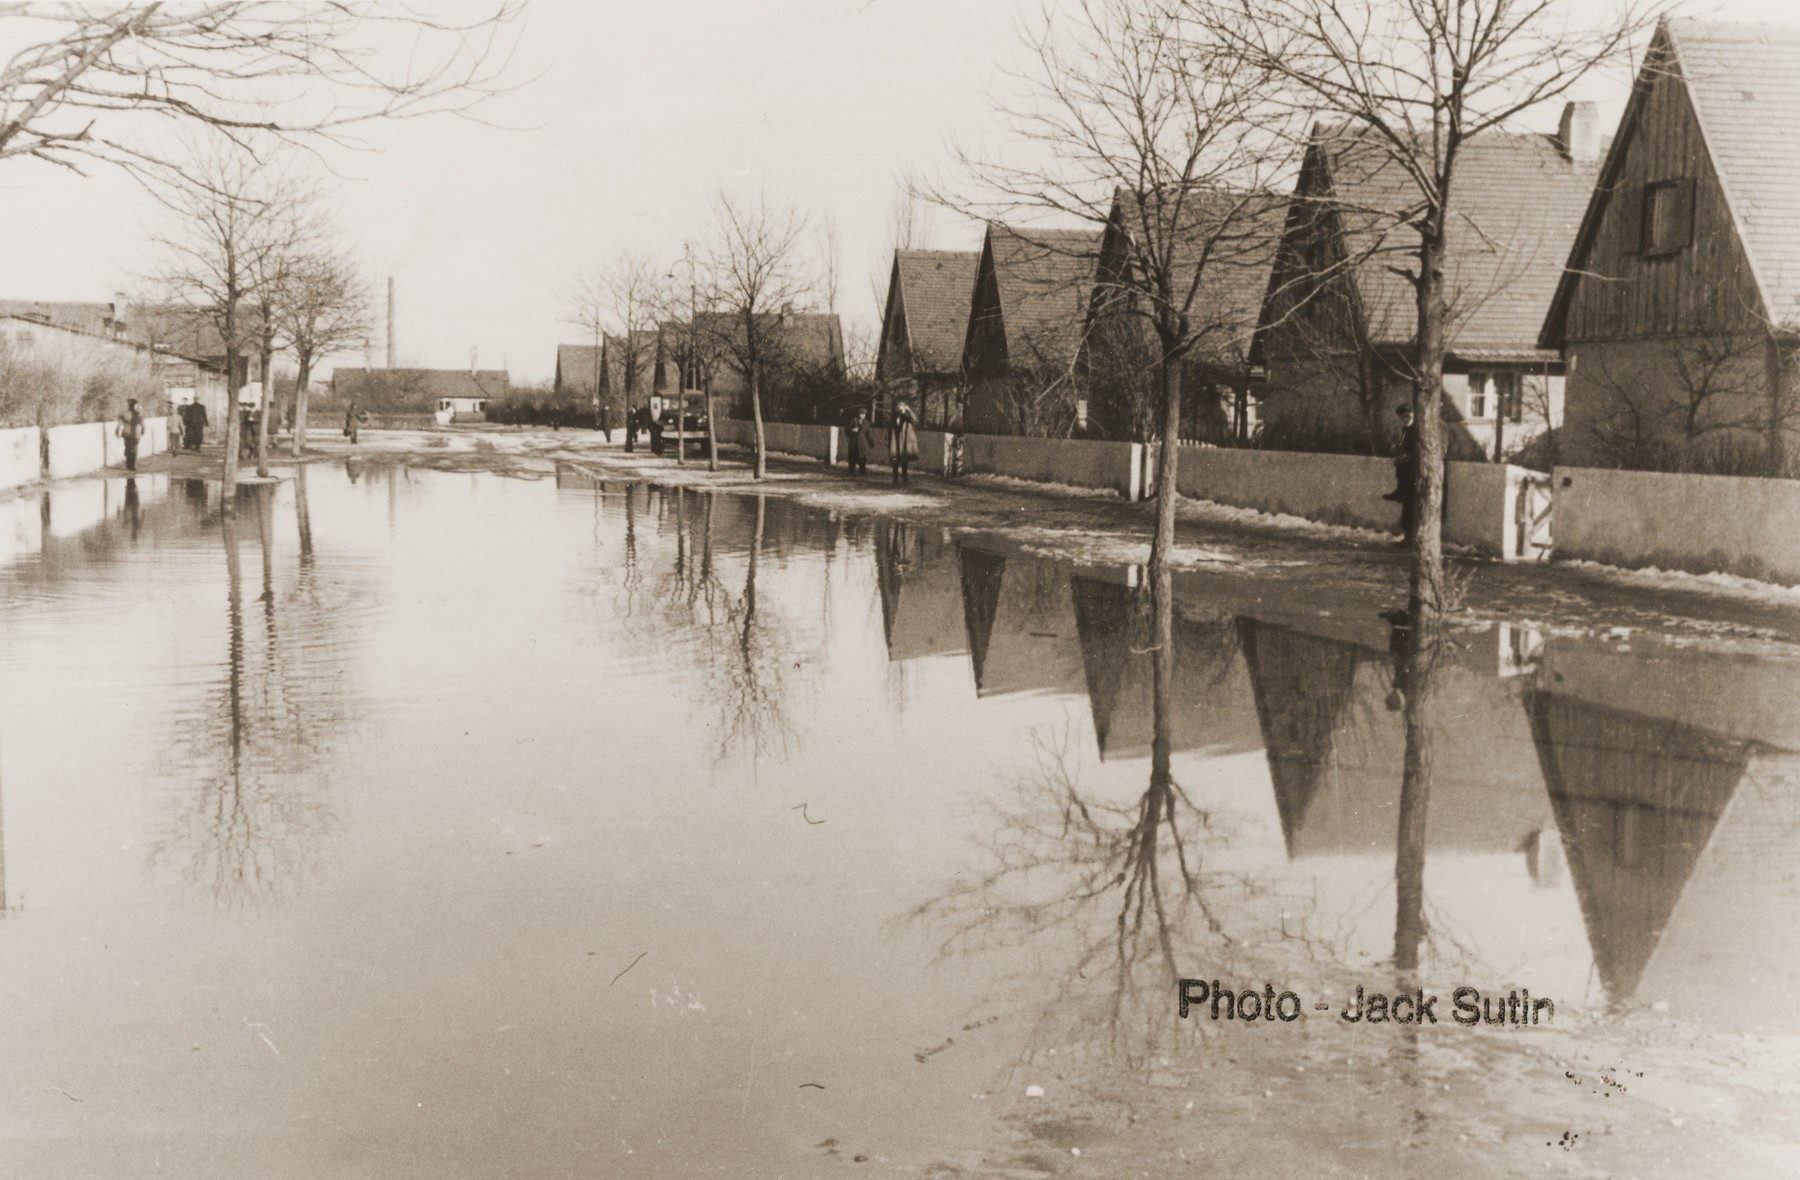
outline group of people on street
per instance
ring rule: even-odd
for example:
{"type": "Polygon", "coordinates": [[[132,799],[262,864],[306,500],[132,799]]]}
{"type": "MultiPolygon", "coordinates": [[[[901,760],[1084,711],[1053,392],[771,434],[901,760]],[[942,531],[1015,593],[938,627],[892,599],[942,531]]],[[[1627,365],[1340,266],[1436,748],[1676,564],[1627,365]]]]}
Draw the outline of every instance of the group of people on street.
{"type": "MultiPolygon", "coordinates": [[[[653,414],[648,406],[638,406],[627,413],[624,425],[624,450],[629,453],[635,453],[638,434],[642,432],[646,435],[653,454],[660,455],[664,452],[663,427],[657,416],[653,414]]],[[[607,429],[607,441],[610,442],[610,429],[607,429]]]]}
{"type": "Polygon", "coordinates": [[[202,447],[206,428],[209,424],[209,416],[204,404],[196,400],[182,404],[175,409],[181,426],[182,449],[198,453],[202,447]]]}
{"type": "MultiPolygon", "coordinates": [[[[917,418],[909,402],[902,400],[896,406],[887,425],[888,456],[894,484],[909,484],[909,465],[918,458],[917,418]]],[[[845,431],[846,459],[851,475],[867,475],[869,454],[874,450],[874,428],[866,408],[858,407],[845,431]]]]}

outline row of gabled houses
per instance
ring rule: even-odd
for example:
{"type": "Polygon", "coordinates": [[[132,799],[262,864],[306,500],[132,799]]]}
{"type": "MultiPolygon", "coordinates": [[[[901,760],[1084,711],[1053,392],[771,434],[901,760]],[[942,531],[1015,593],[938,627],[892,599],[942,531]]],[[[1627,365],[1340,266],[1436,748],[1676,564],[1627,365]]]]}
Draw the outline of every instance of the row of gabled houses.
{"type": "MultiPolygon", "coordinates": [[[[604,408],[611,423],[621,423],[626,410],[672,404],[682,390],[711,389],[719,414],[748,418],[750,391],[742,356],[746,330],[740,318],[723,312],[699,312],[687,319],[658,321],[655,325],[622,333],[603,333],[597,343],[559,345],[553,388],[557,396],[594,409],[604,408]]],[[[845,350],[838,314],[785,308],[762,318],[761,396],[765,414],[775,421],[831,421],[849,408],[835,403],[844,396],[845,350]]]]}
{"type": "MultiPolygon", "coordinates": [[[[1800,155],[1786,129],[1800,113],[1800,30],[1677,19],[1659,24],[1615,135],[1603,136],[1593,104],[1568,103],[1556,133],[1488,132],[1469,141],[1459,164],[1445,263],[1450,322],[1442,404],[1452,457],[1520,455],[1600,466],[1788,472],[1794,465],[1800,324],[1800,155]]],[[[1310,136],[1293,190],[1236,219],[1227,259],[1212,205],[1237,195],[1203,194],[1173,235],[1179,279],[1185,234],[1213,253],[1199,278],[1192,313],[1207,326],[1184,363],[1184,433],[1201,441],[1368,453],[1384,451],[1394,406],[1411,397],[1410,357],[1417,321],[1413,287],[1400,270],[1415,239],[1401,224],[1412,182],[1382,147],[1351,126],[1320,124],[1310,136]]],[[[876,373],[885,401],[909,397],[928,424],[977,432],[1152,439],[1157,349],[1131,303],[1132,229],[1157,212],[1122,192],[1100,228],[1050,229],[988,224],[978,251],[896,250],[890,274],[876,373]]]]}

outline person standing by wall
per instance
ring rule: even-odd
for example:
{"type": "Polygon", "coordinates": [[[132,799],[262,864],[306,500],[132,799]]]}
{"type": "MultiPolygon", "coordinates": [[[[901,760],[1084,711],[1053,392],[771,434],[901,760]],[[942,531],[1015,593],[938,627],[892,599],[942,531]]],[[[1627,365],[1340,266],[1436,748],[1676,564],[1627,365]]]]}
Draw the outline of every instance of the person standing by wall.
{"type": "Polygon", "coordinates": [[[869,454],[873,447],[873,432],[865,408],[858,407],[855,411],[846,432],[846,457],[850,475],[866,476],[869,454]]]}
{"type": "Polygon", "coordinates": [[[892,470],[892,482],[896,484],[909,483],[909,464],[918,457],[918,443],[916,431],[916,416],[909,402],[902,399],[895,407],[888,428],[889,457],[892,470]]]}
{"type": "Polygon", "coordinates": [[[145,429],[143,416],[139,410],[137,400],[133,398],[127,400],[127,408],[118,418],[116,432],[123,442],[126,469],[135,472],[138,446],[145,429]]]}

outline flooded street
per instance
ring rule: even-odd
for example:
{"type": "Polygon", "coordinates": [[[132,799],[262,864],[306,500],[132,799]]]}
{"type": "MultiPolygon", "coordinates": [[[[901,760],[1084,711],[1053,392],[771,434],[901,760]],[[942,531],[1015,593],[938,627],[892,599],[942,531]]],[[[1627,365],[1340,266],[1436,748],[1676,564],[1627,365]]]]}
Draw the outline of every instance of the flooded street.
{"type": "Polygon", "coordinates": [[[0,1171],[19,1177],[959,1176],[1370,1175],[1793,1175],[1800,1158],[1800,658],[1788,646],[1545,631],[1496,621],[1422,653],[1402,620],[1180,574],[1160,615],[1137,567],[1069,567],[975,535],[755,497],[609,482],[566,468],[550,480],[393,464],[307,466],[221,515],[218,486],[161,475],[65,484],[0,502],[0,1171]],[[1182,978],[1258,1001],[1255,1021],[1176,1011],[1182,978]],[[1408,1000],[1411,1021],[1344,1020],[1358,989],[1408,1000]],[[1461,987],[1487,1019],[1459,1023],[1461,987]],[[1262,1013],[1289,990],[1297,1020],[1262,1013]]]}

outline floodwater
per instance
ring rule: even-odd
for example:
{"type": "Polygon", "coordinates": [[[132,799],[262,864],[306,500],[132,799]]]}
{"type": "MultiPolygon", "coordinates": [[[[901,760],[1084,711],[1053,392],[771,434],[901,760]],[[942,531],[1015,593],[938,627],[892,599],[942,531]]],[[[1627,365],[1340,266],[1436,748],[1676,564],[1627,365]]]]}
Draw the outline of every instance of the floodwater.
{"type": "Polygon", "coordinates": [[[0,507],[0,1175],[25,1177],[984,1176],[1227,1174],[1788,1174],[1796,1130],[1732,1090],[1732,1070],[1791,1103],[1800,982],[1800,661],[1634,636],[1557,636],[1500,624],[1421,654],[1403,620],[1285,608],[1277,594],[1178,579],[1171,608],[1157,616],[1136,569],[1068,568],[971,537],[763,499],[601,482],[568,469],[549,481],[391,466],[315,466],[221,515],[217,486],[157,476],[66,484],[0,507]],[[1244,1023],[1175,1011],[1179,977],[1294,994],[1302,1019],[1244,1023]],[[1338,1014],[1356,990],[1437,994],[1437,1024],[1347,1022],[1338,1014]],[[1455,1023],[1455,987],[1552,1000],[1536,1026],[1455,1023]]]}

